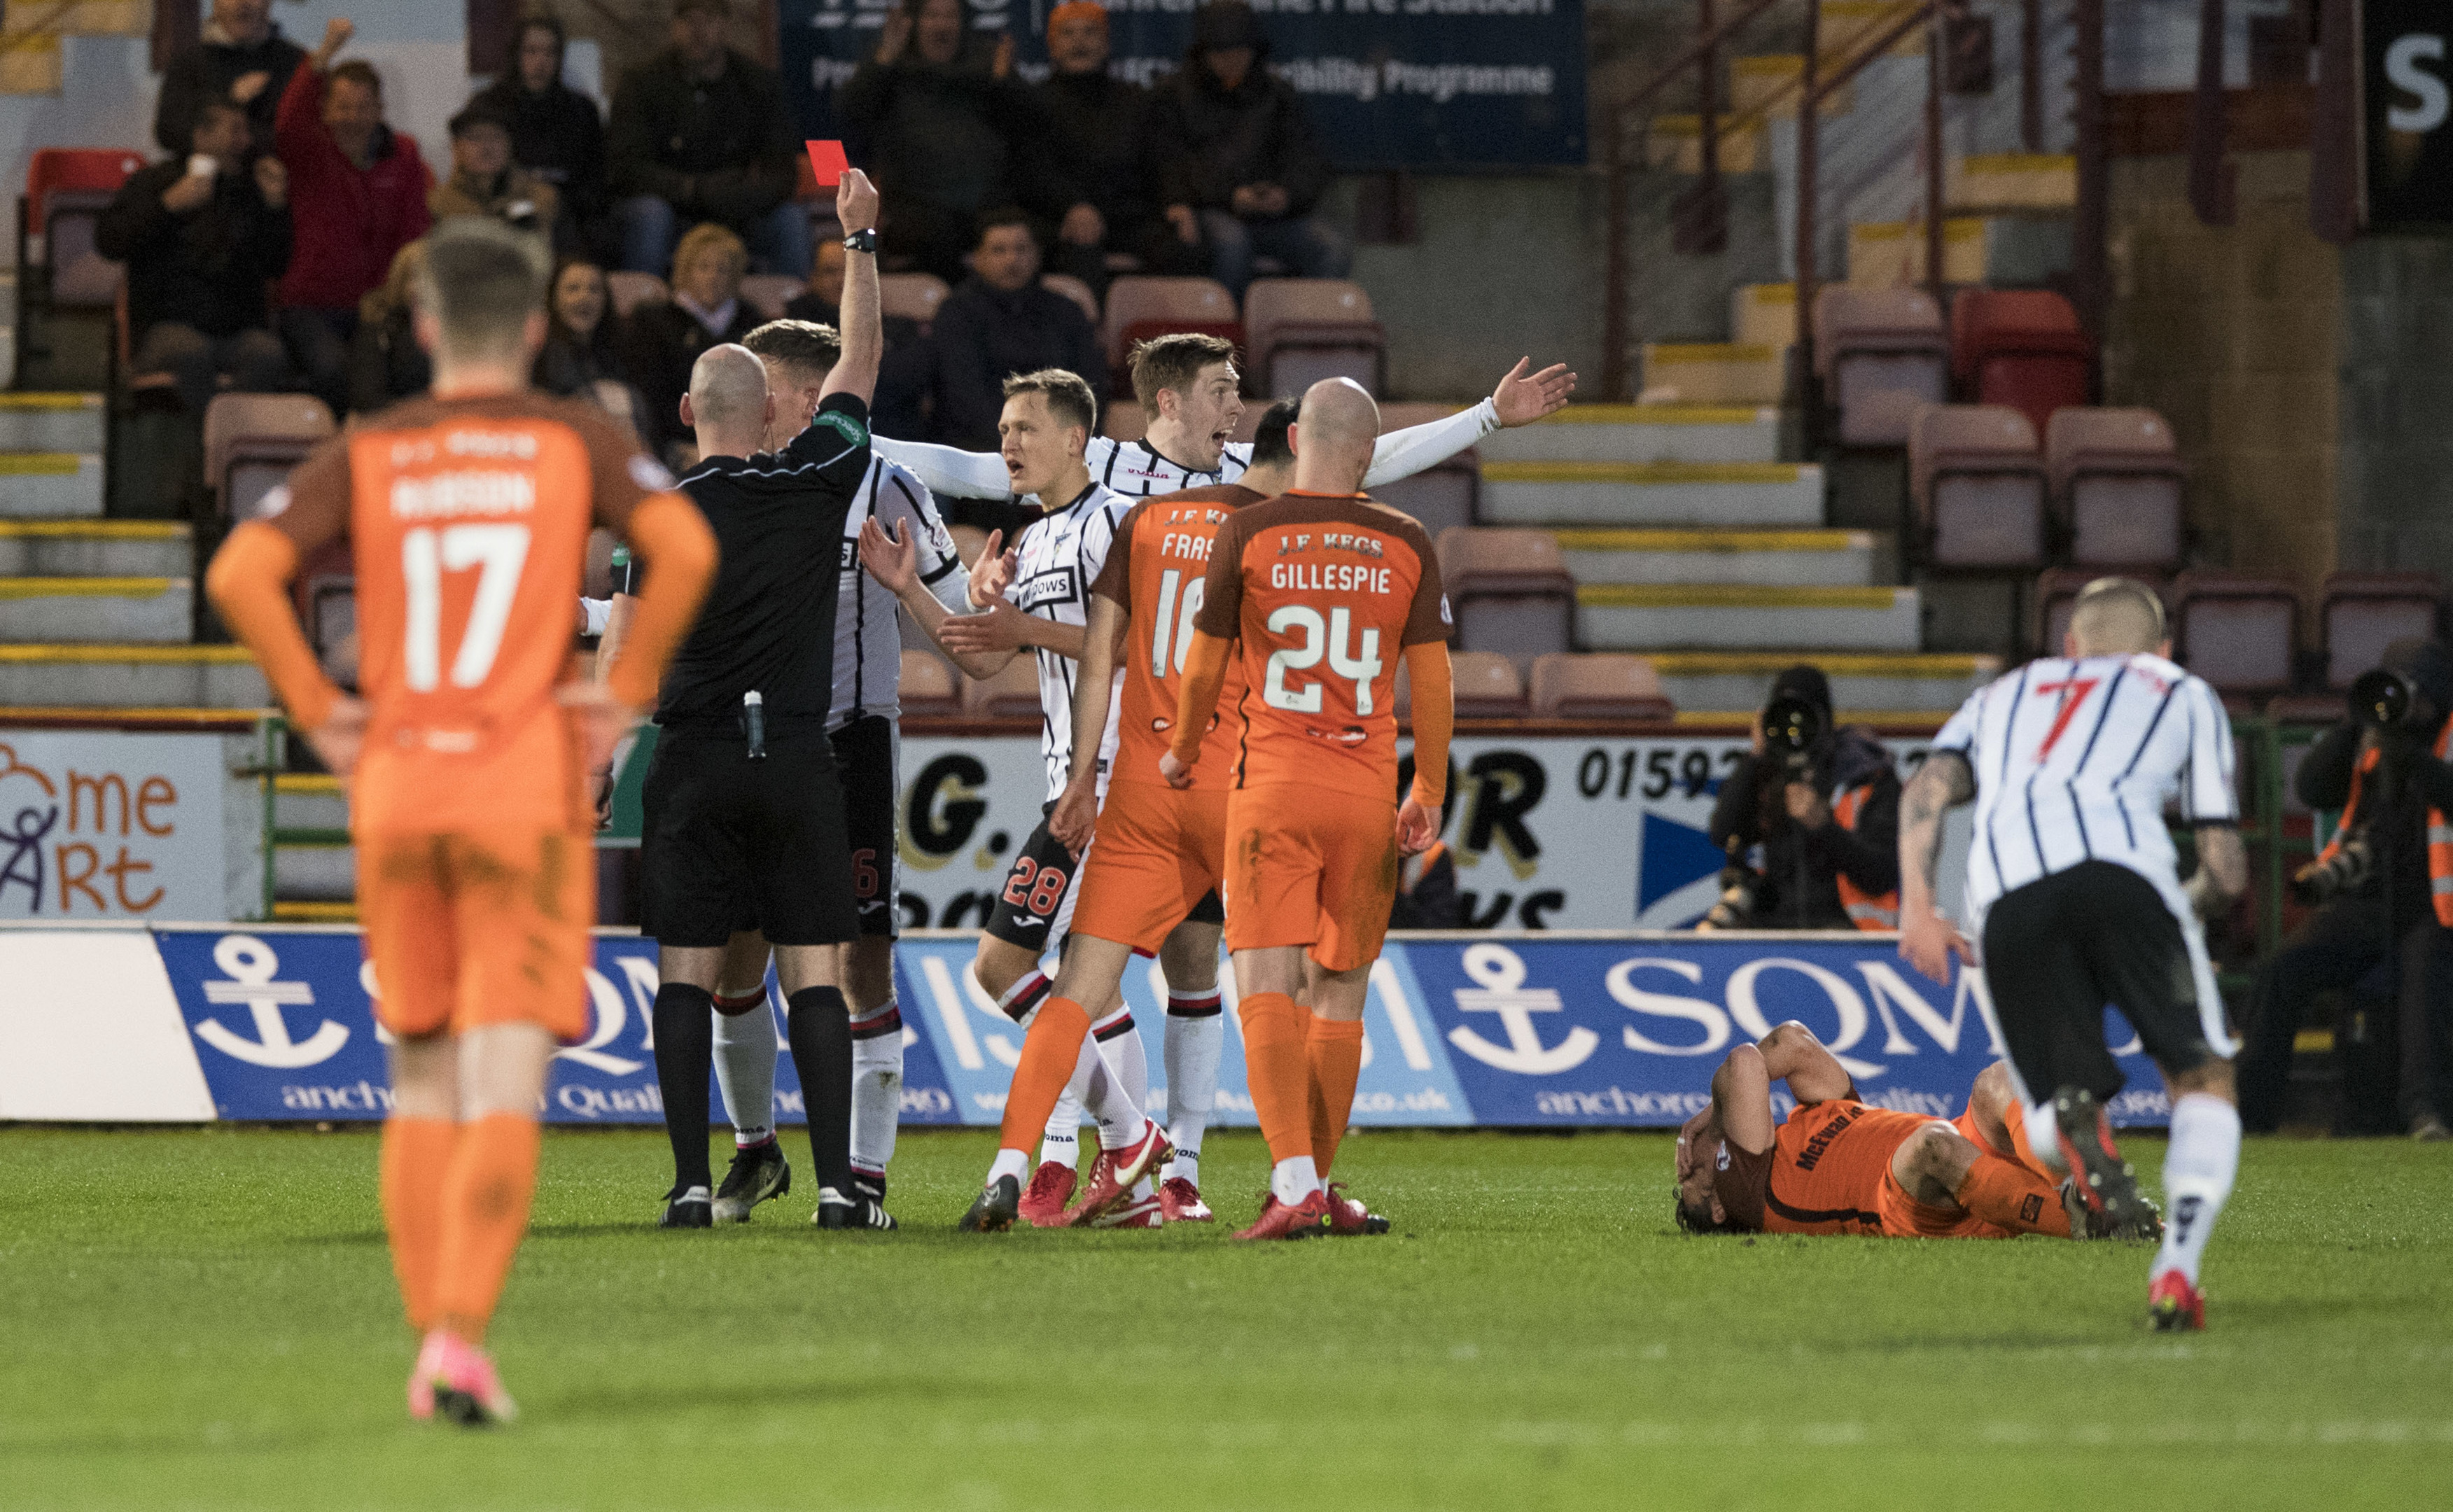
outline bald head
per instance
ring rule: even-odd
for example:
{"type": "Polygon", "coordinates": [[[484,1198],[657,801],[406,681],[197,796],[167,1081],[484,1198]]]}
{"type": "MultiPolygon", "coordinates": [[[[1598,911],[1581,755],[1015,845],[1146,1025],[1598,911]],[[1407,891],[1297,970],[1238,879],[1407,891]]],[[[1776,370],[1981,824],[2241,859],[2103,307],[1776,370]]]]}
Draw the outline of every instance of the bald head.
{"type": "Polygon", "coordinates": [[[2162,602],[2148,587],[2127,578],[2108,577],[2092,581],[2083,589],[2076,603],[2065,639],[2064,652],[2073,658],[2168,652],[2162,602]]]}
{"type": "Polygon", "coordinates": [[[1333,378],[1315,383],[1305,394],[1291,438],[1296,456],[1295,487],[1308,491],[1344,494],[1360,491],[1381,429],[1378,408],[1368,393],[1349,378],[1333,378]]]}
{"type": "Polygon", "coordinates": [[[683,400],[682,420],[696,430],[701,456],[747,456],[762,448],[771,407],[767,368],[759,357],[741,345],[728,344],[708,348],[694,363],[688,391],[683,400]]]}

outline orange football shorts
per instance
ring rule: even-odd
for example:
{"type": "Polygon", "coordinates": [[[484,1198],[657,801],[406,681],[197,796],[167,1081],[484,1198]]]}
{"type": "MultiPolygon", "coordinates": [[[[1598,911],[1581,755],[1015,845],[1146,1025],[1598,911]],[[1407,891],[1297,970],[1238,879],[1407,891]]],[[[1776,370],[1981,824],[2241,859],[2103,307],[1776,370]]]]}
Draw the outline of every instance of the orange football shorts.
{"type": "Polygon", "coordinates": [[[1154,955],[1169,932],[1219,885],[1229,790],[1221,788],[1177,790],[1164,784],[1119,780],[1111,782],[1100,814],[1095,841],[1083,863],[1070,932],[1128,945],[1142,955],[1154,955]]]}
{"type": "Polygon", "coordinates": [[[1349,971],[1377,958],[1386,932],[1399,879],[1394,803],[1287,783],[1232,789],[1226,810],[1226,943],[1229,950],[1306,945],[1313,959],[1329,971],[1349,971]]]}
{"type": "Polygon", "coordinates": [[[584,1038],[589,1025],[586,978],[595,904],[595,851],[587,837],[560,830],[476,837],[456,833],[362,837],[358,848],[358,900],[366,947],[376,972],[378,1020],[397,1037],[418,1038],[505,1023],[535,1023],[567,1042],[584,1038]]]}

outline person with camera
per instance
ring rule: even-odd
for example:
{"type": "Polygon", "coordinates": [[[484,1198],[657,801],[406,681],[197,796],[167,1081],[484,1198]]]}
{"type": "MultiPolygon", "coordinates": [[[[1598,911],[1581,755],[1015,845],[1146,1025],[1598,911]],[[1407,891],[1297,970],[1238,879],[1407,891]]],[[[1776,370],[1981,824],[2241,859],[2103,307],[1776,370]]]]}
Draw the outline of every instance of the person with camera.
{"type": "MultiPolygon", "coordinates": [[[[2334,839],[2293,880],[2296,894],[2320,907],[2259,972],[2239,1074],[2242,1122],[2251,1131],[2272,1131],[2282,1118],[2296,1035],[2310,999],[2327,989],[2353,989],[2383,965],[2391,981],[2399,1052],[2398,1122],[2419,1139],[2447,1139],[2443,1052],[2453,1007],[2453,830],[2445,817],[2453,802],[2453,654],[2435,642],[2408,638],[2388,647],[2381,665],[2352,685],[2349,717],[2312,746],[2296,773],[2297,794],[2311,810],[2341,812],[2334,839]]],[[[2363,1109],[2348,1106],[2349,1122],[2360,1123],[2363,1109]]]]}
{"type": "Polygon", "coordinates": [[[1721,898],[1699,927],[1705,929],[1894,929],[1898,923],[1897,827],[1901,789],[1888,751],[1862,728],[1835,726],[1828,681],[1819,668],[1802,665],[1781,672],[1753,737],[1753,752],[1724,779],[1708,828],[1711,839],[1729,857],[1721,898]],[[1760,865],[1748,865],[1744,858],[1760,846],[1760,865]]]}

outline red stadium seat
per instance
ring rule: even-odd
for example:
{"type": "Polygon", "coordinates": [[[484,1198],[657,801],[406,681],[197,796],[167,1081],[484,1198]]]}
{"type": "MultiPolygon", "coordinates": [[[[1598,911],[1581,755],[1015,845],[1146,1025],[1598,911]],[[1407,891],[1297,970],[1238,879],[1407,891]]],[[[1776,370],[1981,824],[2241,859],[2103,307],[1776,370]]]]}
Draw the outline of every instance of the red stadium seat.
{"type": "Polygon", "coordinates": [[[950,292],[947,285],[934,275],[923,272],[883,274],[879,280],[882,315],[889,317],[903,317],[914,320],[926,333],[933,321],[934,313],[950,292]]]}
{"type": "Polygon", "coordinates": [[[2403,638],[2436,638],[2440,625],[2443,588],[2433,572],[2335,572],[2323,581],[2320,615],[2326,659],[2326,686],[2344,691],[2359,675],[2380,665],[2386,647],[2403,638]]]}
{"type": "Polygon", "coordinates": [[[254,517],[261,501],[316,444],[336,432],[330,410],[319,400],[303,394],[229,393],[216,396],[208,407],[203,426],[207,482],[218,496],[224,517],[233,525],[254,517]]]}
{"type": "Polygon", "coordinates": [[[2044,476],[2033,428],[2020,412],[2004,407],[1931,405],[1919,408],[1911,427],[1909,448],[1912,493],[1926,539],[1925,555],[1929,565],[1948,568],[2040,567],[2044,560],[2044,476]]]}
{"type": "Polygon", "coordinates": [[[110,308],[114,305],[122,266],[102,257],[95,246],[95,229],[101,214],[129,178],[145,166],[142,155],[122,149],[46,149],[34,152],[28,168],[24,227],[32,259],[48,272],[49,301],[53,308],[110,308]],[[32,239],[41,238],[38,251],[32,239]]]}
{"type": "Polygon", "coordinates": [[[1529,679],[1531,711],[1536,718],[1584,720],[1667,721],[1674,717],[1675,707],[1662,690],[1656,668],[1644,657],[1619,653],[1554,653],[1535,658],[1529,679]]]}
{"type": "Polygon", "coordinates": [[[2153,409],[2066,407],[2054,412],[2045,427],[2045,468],[2059,516],[2070,533],[2070,560],[2087,567],[2167,569],[2179,566],[2183,552],[2183,481],[2185,473],[2169,426],[2153,409]]]}
{"type": "Polygon", "coordinates": [[[784,317],[787,304],[807,289],[806,280],[788,275],[775,274],[749,274],[742,280],[739,297],[758,311],[763,319],[771,321],[784,317]]]}
{"type": "Polygon", "coordinates": [[[1066,296],[1078,306],[1094,330],[1098,328],[1101,321],[1101,312],[1097,297],[1089,286],[1078,278],[1067,274],[1043,273],[1039,281],[1042,288],[1066,296]]]}
{"type": "Polygon", "coordinates": [[[1948,399],[1947,344],[1939,308],[1929,292],[1911,288],[1865,288],[1832,284],[1818,291],[1814,307],[1816,368],[1825,381],[1827,399],[1839,410],[1839,440],[1848,446],[1897,447],[1905,445],[1916,406],[1948,399]]]}
{"type": "MultiPolygon", "coordinates": [[[[1501,653],[1453,650],[1450,654],[1455,716],[1461,719],[1511,719],[1524,717],[1528,710],[1523,681],[1514,661],[1501,653]]],[[[1395,685],[1395,711],[1401,723],[1411,720],[1411,688],[1406,664],[1400,660],[1395,685]]]]}
{"type": "Polygon", "coordinates": [[[644,307],[670,303],[669,289],[664,280],[652,274],[615,269],[606,274],[610,301],[616,314],[626,318],[644,307]]]}
{"type": "Polygon", "coordinates": [[[1101,331],[1119,395],[1130,392],[1128,351],[1136,343],[1160,335],[1187,333],[1218,335],[1242,347],[1245,336],[1232,294],[1223,286],[1207,278],[1134,276],[1119,277],[1110,284],[1101,331]]]}
{"type": "Polygon", "coordinates": [[[2093,349],[2066,298],[2047,290],[1995,290],[1970,288],[1958,294],[1951,308],[1952,366],[1962,395],[1982,404],[2005,406],[2019,409],[2041,434],[2056,408],[2087,404],[2088,365],[2093,349]]]}
{"type": "Polygon", "coordinates": [[[1571,648],[1575,606],[1575,583],[1565,567],[1555,535],[1541,529],[1456,527],[1442,530],[1436,541],[1441,578],[1456,620],[1456,643],[1465,649],[1501,653],[1523,665],[1537,656],[1571,648]]]}
{"type": "Polygon", "coordinates": [[[1246,291],[1244,318],[1251,389],[1266,395],[1299,395],[1318,380],[1342,376],[1351,378],[1376,396],[1385,387],[1385,331],[1374,316],[1369,296],[1359,285],[1341,279],[1268,279],[1256,282],[1246,291]]]}
{"type": "Polygon", "coordinates": [[[2293,681],[2299,600],[2298,587],[2284,579],[2195,569],[2181,574],[2173,586],[2176,658],[2225,695],[2271,694],[2289,690],[2293,681]]]}

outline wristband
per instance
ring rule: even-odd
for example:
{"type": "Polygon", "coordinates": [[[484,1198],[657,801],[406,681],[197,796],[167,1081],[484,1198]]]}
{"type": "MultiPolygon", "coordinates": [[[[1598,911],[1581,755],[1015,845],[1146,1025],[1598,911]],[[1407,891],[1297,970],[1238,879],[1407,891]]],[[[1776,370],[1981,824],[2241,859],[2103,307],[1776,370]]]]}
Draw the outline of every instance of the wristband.
{"type": "Polygon", "coordinates": [[[848,251],[874,255],[878,245],[878,237],[874,229],[865,229],[846,234],[842,242],[848,251]]]}

